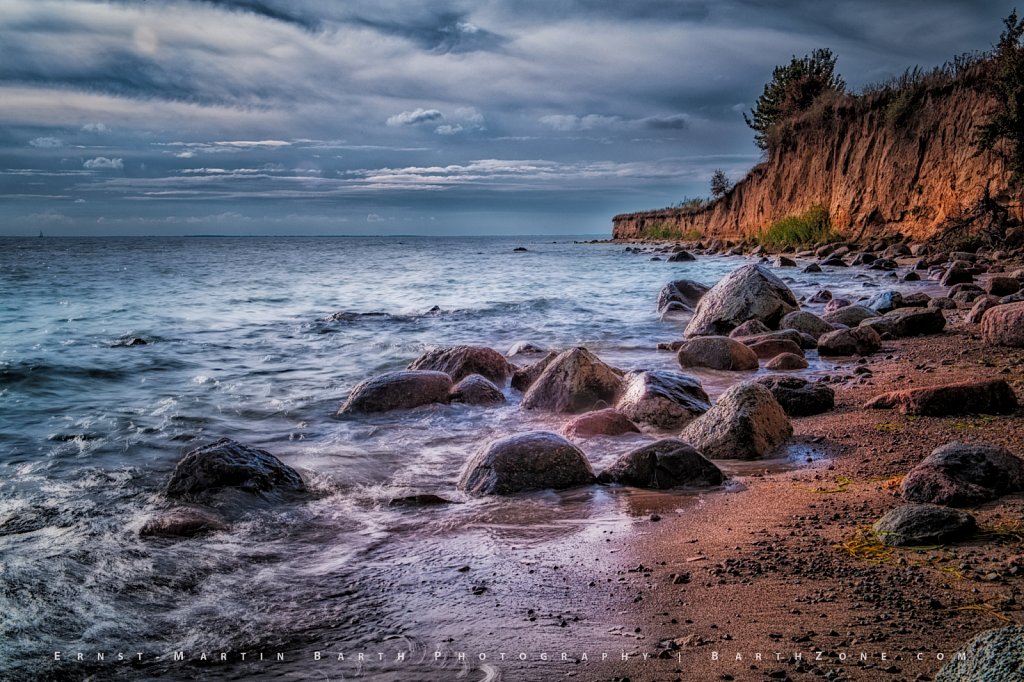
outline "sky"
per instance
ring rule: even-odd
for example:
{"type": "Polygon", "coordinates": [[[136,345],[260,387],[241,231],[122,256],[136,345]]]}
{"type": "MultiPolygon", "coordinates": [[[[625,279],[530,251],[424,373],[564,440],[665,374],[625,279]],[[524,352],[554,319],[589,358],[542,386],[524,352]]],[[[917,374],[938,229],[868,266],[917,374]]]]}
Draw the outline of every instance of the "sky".
{"type": "Polygon", "coordinates": [[[821,46],[838,54],[838,69],[853,89],[885,79],[913,65],[934,66],[959,53],[991,48],[1012,6],[995,2],[888,0],[825,3],[814,0],[371,0],[0,0],[0,235],[368,234],[610,234],[613,214],[669,205],[706,194],[715,168],[738,180],[761,158],[741,114],[752,106],[775,66],[821,46]]]}

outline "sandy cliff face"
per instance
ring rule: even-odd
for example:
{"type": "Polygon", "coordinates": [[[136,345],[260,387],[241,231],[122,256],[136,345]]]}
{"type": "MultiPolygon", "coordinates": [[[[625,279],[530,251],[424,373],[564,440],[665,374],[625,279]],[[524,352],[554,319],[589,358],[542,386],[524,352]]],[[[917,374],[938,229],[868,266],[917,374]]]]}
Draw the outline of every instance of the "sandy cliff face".
{"type": "MultiPolygon", "coordinates": [[[[835,108],[831,119],[799,123],[791,142],[774,152],[771,159],[755,167],[728,195],[696,214],[670,209],[615,216],[613,236],[626,240],[669,229],[681,236],[699,231],[707,237],[738,238],[755,235],[779,218],[804,212],[817,203],[828,208],[835,229],[850,239],[899,234],[921,241],[939,232],[946,222],[974,206],[987,192],[1001,203],[1018,203],[1019,197],[1011,197],[1008,187],[1009,174],[1004,164],[993,154],[977,155],[973,144],[974,126],[991,112],[992,102],[974,86],[951,85],[923,94],[915,105],[897,113],[885,102],[835,108]]],[[[1011,207],[1011,213],[1019,217],[1020,207],[1011,207]]]]}

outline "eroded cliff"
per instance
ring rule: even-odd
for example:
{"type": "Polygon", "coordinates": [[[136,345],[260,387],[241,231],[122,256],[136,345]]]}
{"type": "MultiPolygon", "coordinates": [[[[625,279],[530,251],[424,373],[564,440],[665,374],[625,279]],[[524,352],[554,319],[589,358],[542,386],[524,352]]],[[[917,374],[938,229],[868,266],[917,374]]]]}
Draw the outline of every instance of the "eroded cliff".
{"type": "Polygon", "coordinates": [[[787,141],[773,150],[769,159],[757,166],[725,196],[701,210],[666,209],[614,216],[613,237],[623,239],[696,236],[740,239],[757,235],[778,219],[804,212],[818,203],[828,209],[834,230],[851,240],[898,234],[921,241],[936,235],[988,197],[1008,208],[1010,214],[1020,219],[1019,195],[1011,191],[1008,167],[995,153],[977,154],[974,127],[991,113],[993,102],[976,81],[965,79],[918,92],[910,102],[881,97],[851,99],[817,109],[793,124],[787,141]]]}

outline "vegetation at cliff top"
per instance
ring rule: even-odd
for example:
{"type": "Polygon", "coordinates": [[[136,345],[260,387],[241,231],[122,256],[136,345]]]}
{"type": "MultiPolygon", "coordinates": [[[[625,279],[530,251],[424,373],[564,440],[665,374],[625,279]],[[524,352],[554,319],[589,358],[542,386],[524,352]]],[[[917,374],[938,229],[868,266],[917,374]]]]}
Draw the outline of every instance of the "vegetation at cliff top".
{"type": "Polygon", "coordinates": [[[716,169],[712,175],[710,182],[710,188],[712,197],[719,198],[726,195],[732,189],[732,184],[722,169],[716,169]]]}
{"type": "Polygon", "coordinates": [[[827,47],[800,58],[794,56],[789,64],[778,66],[774,69],[772,78],[765,86],[749,116],[744,113],[744,120],[755,132],[755,143],[761,148],[767,150],[774,146],[773,135],[781,122],[809,109],[819,97],[826,93],[844,94],[846,86],[845,82],[835,71],[836,57],[827,47]]]}
{"type": "Polygon", "coordinates": [[[770,248],[783,248],[793,246],[803,246],[834,241],[840,237],[832,229],[829,213],[825,207],[819,204],[813,206],[805,213],[785,217],[775,222],[759,235],[758,240],[760,244],[770,248]]]}
{"type": "Polygon", "coordinates": [[[1019,186],[1024,184],[1024,46],[1021,41],[1024,36],[1024,19],[1019,19],[1015,10],[1004,20],[1005,30],[1001,35],[992,58],[994,73],[987,83],[998,104],[995,112],[987,122],[978,126],[977,144],[980,151],[995,151],[1006,161],[1013,173],[1013,183],[1019,186]]]}

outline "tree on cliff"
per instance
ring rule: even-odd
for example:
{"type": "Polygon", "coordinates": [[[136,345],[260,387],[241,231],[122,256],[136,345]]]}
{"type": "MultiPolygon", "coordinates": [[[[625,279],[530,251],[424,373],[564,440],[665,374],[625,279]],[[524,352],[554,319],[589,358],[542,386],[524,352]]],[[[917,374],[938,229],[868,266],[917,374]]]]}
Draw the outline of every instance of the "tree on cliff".
{"type": "Polygon", "coordinates": [[[1024,19],[1019,19],[1015,9],[1004,21],[1005,29],[1001,35],[993,56],[994,76],[989,82],[997,103],[996,110],[987,122],[977,127],[977,144],[980,151],[996,151],[1007,161],[1013,173],[1013,183],[1019,186],[1024,185],[1024,46],[1021,41],[1024,36],[1024,19]]]}
{"type": "Polygon", "coordinates": [[[801,58],[793,57],[789,64],[778,66],[774,69],[772,79],[765,86],[749,116],[744,113],[744,120],[755,132],[755,143],[762,149],[769,150],[772,145],[771,138],[772,129],[785,120],[811,107],[815,100],[825,92],[831,91],[841,94],[845,92],[846,83],[835,71],[836,57],[828,48],[820,48],[801,58]]]}
{"type": "Polygon", "coordinates": [[[712,175],[710,182],[710,187],[711,193],[714,198],[718,198],[727,194],[732,187],[732,184],[722,169],[716,169],[712,175]]]}

